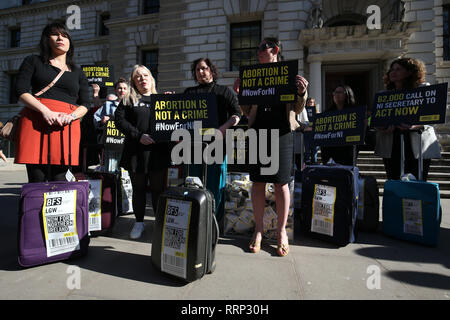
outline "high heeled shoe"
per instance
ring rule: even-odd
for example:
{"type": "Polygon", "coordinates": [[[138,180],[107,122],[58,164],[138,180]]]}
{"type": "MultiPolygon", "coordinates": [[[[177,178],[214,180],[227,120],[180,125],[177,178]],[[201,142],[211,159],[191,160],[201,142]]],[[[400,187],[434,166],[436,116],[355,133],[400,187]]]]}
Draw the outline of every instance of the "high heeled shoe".
{"type": "Polygon", "coordinates": [[[289,251],[289,244],[287,243],[282,243],[277,245],[277,252],[278,256],[283,257],[288,255],[289,251]]]}
{"type": "Polygon", "coordinates": [[[249,245],[249,248],[250,252],[255,253],[259,253],[261,248],[261,240],[257,241],[254,239],[252,239],[249,245]]]}

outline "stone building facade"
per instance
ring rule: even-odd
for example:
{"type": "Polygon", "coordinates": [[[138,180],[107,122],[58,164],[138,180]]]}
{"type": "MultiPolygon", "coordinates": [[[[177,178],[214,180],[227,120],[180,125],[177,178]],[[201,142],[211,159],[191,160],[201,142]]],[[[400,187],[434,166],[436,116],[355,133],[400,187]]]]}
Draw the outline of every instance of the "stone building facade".
{"type": "MultiPolygon", "coordinates": [[[[68,19],[67,9],[71,4],[80,7],[81,28],[72,30],[71,35],[75,41],[76,61],[79,65],[101,63],[113,65],[116,79],[120,76],[129,76],[132,67],[138,63],[152,64],[152,69],[157,75],[158,91],[173,90],[180,93],[186,87],[194,85],[190,69],[192,60],[204,56],[209,57],[219,67],[220,83],[231,86],[238,75],[233,59],[233,55],[244,57],[252,50],[256,53],[256,45],[249,51],[239,53],[233,42],[235,32],[246,30],[261,37],[277,37],[282,41],[283,55],[286,60],[298,60],[299,71],[310,81],[309,93],[316,98],[322,110],[329,104],[332,86],[343,81],[353,87],[360,103],[370,105],[374,93],[383,89],[382,77],[389,63],[398,56],[405,55],[422,59],[427,66],[427,81],[433,83],[450,82],[450,58],[448,53],[448,16],[450,0],[172,0],[156,1],[134,0],[72,0],[26,1],[16,0],[0,6],[0,121],[13,113],[17,105],[11,102],[11,84],[24,57],[35,52],[43,27],[50,21],[68,19]],[[381,27],[371,31],[367,26],[367,8],[371,5],[377,5],[381,10],[381,27]],[[19,46],[13,46],[18,29],[20,34],[19,46]],[[257,29],[247,29],[249,25],[257,29]]],[[[447,112],[447,125],[436,125],[441,144],[450,146],[450,112],[447,112]]],[[[245,46],[248,39],[244,37],[239,45],[245,46]]]]}

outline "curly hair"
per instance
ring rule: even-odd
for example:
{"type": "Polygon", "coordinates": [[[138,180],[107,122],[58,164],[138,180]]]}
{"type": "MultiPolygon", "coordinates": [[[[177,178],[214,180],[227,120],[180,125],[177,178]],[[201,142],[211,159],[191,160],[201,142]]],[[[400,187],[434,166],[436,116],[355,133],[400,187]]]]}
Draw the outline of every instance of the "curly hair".
{"type": "Polygon", "coordinates": [[[385,88],[388,90],[392,90],[396,89],[395,84],[389,80],[389,75],[394,65],[397,64],[401,66],[412,74],[406,78],[403,82],[402,89],[411,89],[416,88],[425,82],[426,68],[423,62],[420,60],[412,58],[408,58],[400,58],[393,61],[390,65],[389,69],[384,76],[383,81],[384,79],[385,88]]]}
{"type": "Polygon", "coordinates": [[[218,77],[218,72],[217,68],[212,62],[209,58],[198,58],[193,62],[191,66],[191,70],[193,77],[196,82],[198,82],[198,80],[196,74],[196,68],[199,63],[204,61],[206,64],[210,69],[213,77],[213,81],[217,81],[218,77]]]}

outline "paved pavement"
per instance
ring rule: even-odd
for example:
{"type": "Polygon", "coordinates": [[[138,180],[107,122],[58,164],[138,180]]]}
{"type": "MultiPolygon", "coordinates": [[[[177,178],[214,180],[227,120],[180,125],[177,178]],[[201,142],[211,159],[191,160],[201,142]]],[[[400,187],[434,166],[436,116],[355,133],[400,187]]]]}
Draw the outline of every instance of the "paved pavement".
{"type": "Polygon", "coordinates": [[[1,166],[0,174],[0,299],[12,300],[21,299],[59,299],[68,300],[103,299],[196,300],[251,300],[283,300],[338,299],[377,300],[381,299],[394,300],[417,299],[450,301],[450,200],[442,200],[443,214],[439,247],[432,248],[393,239],[380,233],[360,233],[358,242],[339,248],[324,242],[296,235],[289,256],[281,258],[276,255],[275,245],[266,244],[258,255],[247,252],[248,239],[236,237],[220,237],[216,255],[217,267],[214,273],[192,283],[186,284],[164,276],[152,267],[151,260],[151,235],[154,220],[149,209],[146,218],[146,230],[141,240],[134,241],[127,238],[134,219],[131,215],[120,217],[111,235],[92,238],[88,255],[77,260],[24,269],[18,265],[16,236],[18,195],[22,184],[26,182],[26,173],[22,166],[1,166]]]}

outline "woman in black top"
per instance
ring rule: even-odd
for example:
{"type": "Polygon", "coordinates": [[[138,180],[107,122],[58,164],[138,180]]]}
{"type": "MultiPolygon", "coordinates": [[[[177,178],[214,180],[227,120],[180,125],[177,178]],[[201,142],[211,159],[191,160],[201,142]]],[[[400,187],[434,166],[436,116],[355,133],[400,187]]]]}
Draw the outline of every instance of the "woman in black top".
{"type": "Polygon", "coordinates": [[[22,114],[16,144],[16,150],[15,163],[26,163],[29,182],[38,182],[47,180],[64,180],[69,162],[68,155],[69,137],[67,125],[72,122],[71,129],[71,165],[78,166],[78,160],[80,136],[80,124],[78,120],[88,111],[87,107],[89,103],[89,92],[87,79],[81,69],[75,65],[73,60],[74,48],[73,43],[65,25],[58,23],[51,23],[44,28],[39,45],[40,55],[32,55],[25,58],[20,68],[16,84],[16,91],[20,101],[25,105],[22,114]],[[47,178],[47,135],[50,134],[50,151],[51,176],[47,178]],[[53,86],[37,98],[35,95],[49,85],[63,69],[64,72],[61,77],[53,86]]]}
{"type": "MultiPolygon", "coordinates": [[[[289,183],[292,175],[293,159],[293,141],[292,130],[296,129],[299,125],[295,120],[295,114],[299,114],[305,106],[307,95],[307,80],[297,74],[296,81],[298,92],[297,101],[295,105],[277,105],[273,106],[255,105],[251,106],[249,117],[249,127],[254,129],[268,129],[267,139],[268,143],[267,154],[271,154],[278,153],[279,159],[279,164],[278,171],[272,175],[266,175],[261,172],[262,168],[271,166],[273,164],[265,165],[258,164],[251,166],[250,178],[253,183],[252,188],[252,199],[255,221],[255,232],[249,246],[250,251],[255,253],[259,252],[263,235],[264,225],[265,189],[266,183],[274,183],[275,189],[277,216],[277,233],[278,237],[277,254],[280,256],[286,256],[289,251],[288,238],[286,230],[290,200],[289,183]],[[278,131],[279,137],[279,146],[278,150],[271,150],[270,141],[271,133],[278,131]]],[[[257,54],[260,63],[273,63],[281,61],[281,45],[277,38],[265,38],[259,45],[257,54]]],[[[260,131],[258,130],[258,146],[261,136],[260,131]]],[[[237,88],[239,83],[235,83],[235,88],[237,88]]]]}
{"type": "Polygon", "coordinates": [[[150,110],[151,94],[157,94],[156,90],[155,81],[150,72],[144,65],[135,65],[132,71],[130,79],[130,88],[119,104],[114,115],[117,128],[125,135],[125,141],[120,166],[129,171],[133,190],[133,210],[136,218],[136,222],[130,234],[131,239],[135,239],[139,238],[144,230],[144,219],[146,203],[146,189],[149,178],[153,209],[156,214],[157,205],[159,196],[165,187],[165,177],[170,161],[170,155],[168,143],[157,143],[151,138],[150,125],[150,110]]]}
{"type": "MultiPolygon", "coordinates": [[[[343,165],[353,166],[353,146],[321,146],[321,155],[322,163],[325,164],[332,158],[334,162],[343,165]]],[[[341,110],[345,108],[350,108],[355,107],[355,99],[353,90],[349,86],[345,85],[338,85],[333,91],[333,102],[328,110],[325,111],[325,113],[330,111],[341,110]]]]}
{"type": "MultiPolygon", "coordinates": [[[[216,83],[218,75],[216,66],[207,58],[199,58],[192,63],[192,74],[198,86],[185,89],[185,93],[214,93],[217,99],[218,129],[221,133],[224,140],[225,138],[226,130],[239,122],[241,114],[237,98],[233,91],[229,88],[216,83]]],[[[222,218],[224,213],[224,193],[226,181],[227,169],[227,159],[225,151],[224,153],[223,163],[209,165],[207,179],[207,188],[214,194],[216,203],[216,216],[219,221],[222,218]]],[[[191,176],[202,176],[201,165],[193,165],[189,172],[191,176]]]]}

